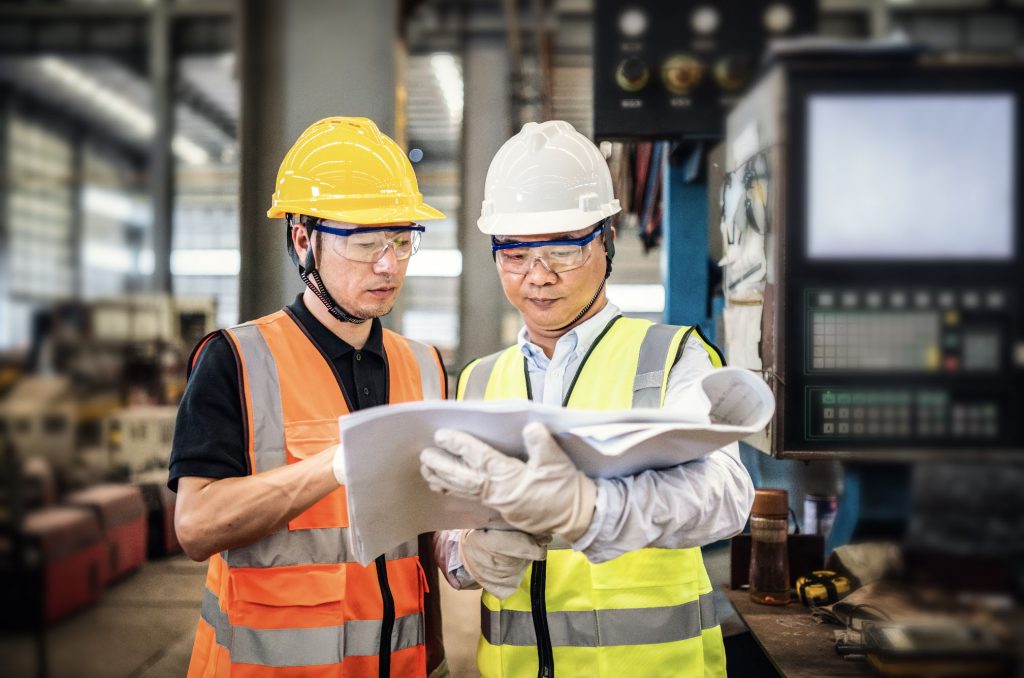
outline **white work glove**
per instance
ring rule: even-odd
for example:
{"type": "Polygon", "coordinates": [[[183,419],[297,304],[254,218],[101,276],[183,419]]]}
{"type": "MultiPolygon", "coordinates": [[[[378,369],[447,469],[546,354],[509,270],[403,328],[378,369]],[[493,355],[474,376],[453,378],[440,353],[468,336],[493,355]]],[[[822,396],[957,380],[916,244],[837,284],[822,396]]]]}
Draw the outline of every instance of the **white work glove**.
{"type": "Polygon", "coordinates": [[[471,576],[486,590],[501,599],[505,599],[517,589],[525,573],[525,569],[532,561],[545,559],[550,538],[539,540],[528,534],[518,531],[483,529],[463,532],[459,539],[459,555],[463,565],[471,576]]]}
{"type": "Polygon", "coordinates": [[[533,535],[559,534],[572,543],[583,535],[590,523],[595,506],[596,484],[574,466],[543,424],[534,422],[524,426],[523,435],[528,457],[526,462],[505,455],[465,432],[441,429],[434,434],[437,448],[429,447],[421,451],[421,473],[434,491],[476,500],[498,511],[510,526],[533,535]]]}

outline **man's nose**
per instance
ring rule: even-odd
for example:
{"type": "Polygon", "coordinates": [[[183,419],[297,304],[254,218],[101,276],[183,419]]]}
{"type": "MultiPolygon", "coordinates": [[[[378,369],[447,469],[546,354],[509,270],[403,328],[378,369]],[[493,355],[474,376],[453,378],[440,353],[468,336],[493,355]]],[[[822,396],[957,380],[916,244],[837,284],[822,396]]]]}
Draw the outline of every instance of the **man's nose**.
{"type": "Polygon", "coordinates": [[[397,270],[398,266],[398,260],[393,243],[388,243],[385,247],[383,253],[374,265],[375,272],[389,272],[397,270]]]}
{"type": "Polygon", "coordinates": [[[536,257],[531,259],[526,277],[528,281],[534,284],[542,284],[550,282],[557,279],[557,275],[550,269],[546,261],[541,257],[536,257]],[[535,265],[539,262],[540,266],[535,265]]]}

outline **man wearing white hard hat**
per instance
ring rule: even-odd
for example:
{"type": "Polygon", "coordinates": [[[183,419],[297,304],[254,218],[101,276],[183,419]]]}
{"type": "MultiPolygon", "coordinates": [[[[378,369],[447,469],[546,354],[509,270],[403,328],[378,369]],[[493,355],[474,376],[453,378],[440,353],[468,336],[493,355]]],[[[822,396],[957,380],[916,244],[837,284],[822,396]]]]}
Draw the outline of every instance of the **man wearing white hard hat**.
{"type": "MultiPolygon", "coordinates": [[[[741,531],[753,501],[753,486],[733,444],[695,462],[621,478],[592,479],[577,470],[542,424],[529,424],[523,431],[527,462],[508,457],[462,431],[438,431],[435,447],[422,451],[422,473],[434,490],[474,499],[499,511],[514,531],[477,530],[448,532],[438,546],[449,581],[458,588],[483,586],[482,635],[478,645],[478,665],[483,676],[562,675],[725,676],[724,647],[699,547],[741,531]]],[[[498,151],[488,170],[479,229],[492,237],[492,254],[507,298],[522,314],[524,325],[516,345],[468,364],[459,377],[459,399],[525,399],[568,408],[620,410],[635,407],[679,408],[704,373],[722,364],[720,353],[695,328],[670,326],[624,317],[605,295],[615,249],[611,218],[620,211],[607,164],[594,144],[566,122],[529,123],[498,151]]]]}

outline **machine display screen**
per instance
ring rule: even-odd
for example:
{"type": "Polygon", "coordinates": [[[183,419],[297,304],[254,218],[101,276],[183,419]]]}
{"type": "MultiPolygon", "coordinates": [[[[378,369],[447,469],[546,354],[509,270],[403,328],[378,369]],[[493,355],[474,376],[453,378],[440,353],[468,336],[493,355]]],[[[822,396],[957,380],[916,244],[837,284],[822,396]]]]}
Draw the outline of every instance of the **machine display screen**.
{"type": "Polygon", "coordinates": [[[1016,99],[1012,94],[987,93],[983,94],[914,94],[882,95],[816,94],[808,99],[807,190],[807,257],[812,260],[1006,260],[1014,258],[1015,198],[1016,99]]]}

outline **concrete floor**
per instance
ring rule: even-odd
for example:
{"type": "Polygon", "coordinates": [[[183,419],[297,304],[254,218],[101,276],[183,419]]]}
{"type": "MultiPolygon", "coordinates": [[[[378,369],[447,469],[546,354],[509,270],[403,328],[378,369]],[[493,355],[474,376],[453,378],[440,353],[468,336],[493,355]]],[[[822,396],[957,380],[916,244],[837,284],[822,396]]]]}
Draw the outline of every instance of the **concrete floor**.
{"type": "MultiPolygon", "coordinates": [[[[50,678],[181,678],[187,671],[204,584],[206,564],[193,562],[181,555],[164,560],[149,562],[139,571],[108,589],[100,603],[50,628],[45,639],[50,678]]],[[[479,624],[479,591],[456,592],[445,584],[441,586],[446,650],[454,678],[477,676],[474,657],[479,624]]],[[[30,633],[0,634],[0,676],[7,678],[30,678],[38,676],[37,645],[35,637],[30,633]]]]}
{"type": "MultiPolygon", "coordinates": [[[[110,588],[98,605],[83,611],[49,629],[45,639],[50,678],[179,678],[186,674],[203,588],[206,565],[177,556],[164,560],[149,562],[142,570],[110,588]]],[[[479,591],[456,592],[442,582],[442,604],[446,652],[454,678],[478,677],[474,657],[479,625],[479,591]]],[[[30,634],[9,634],[0,634],[0,674],[6,678],[30,678],[38,675],[35,638],[30,634]]],[[[716,589],[721,589],[728,577],[728,549],[716,548],[706,552],[705,561],[716,589]]],[[[742,630],[723,595],[715,597],[724,631],[728,633],[742,630]]]]}

